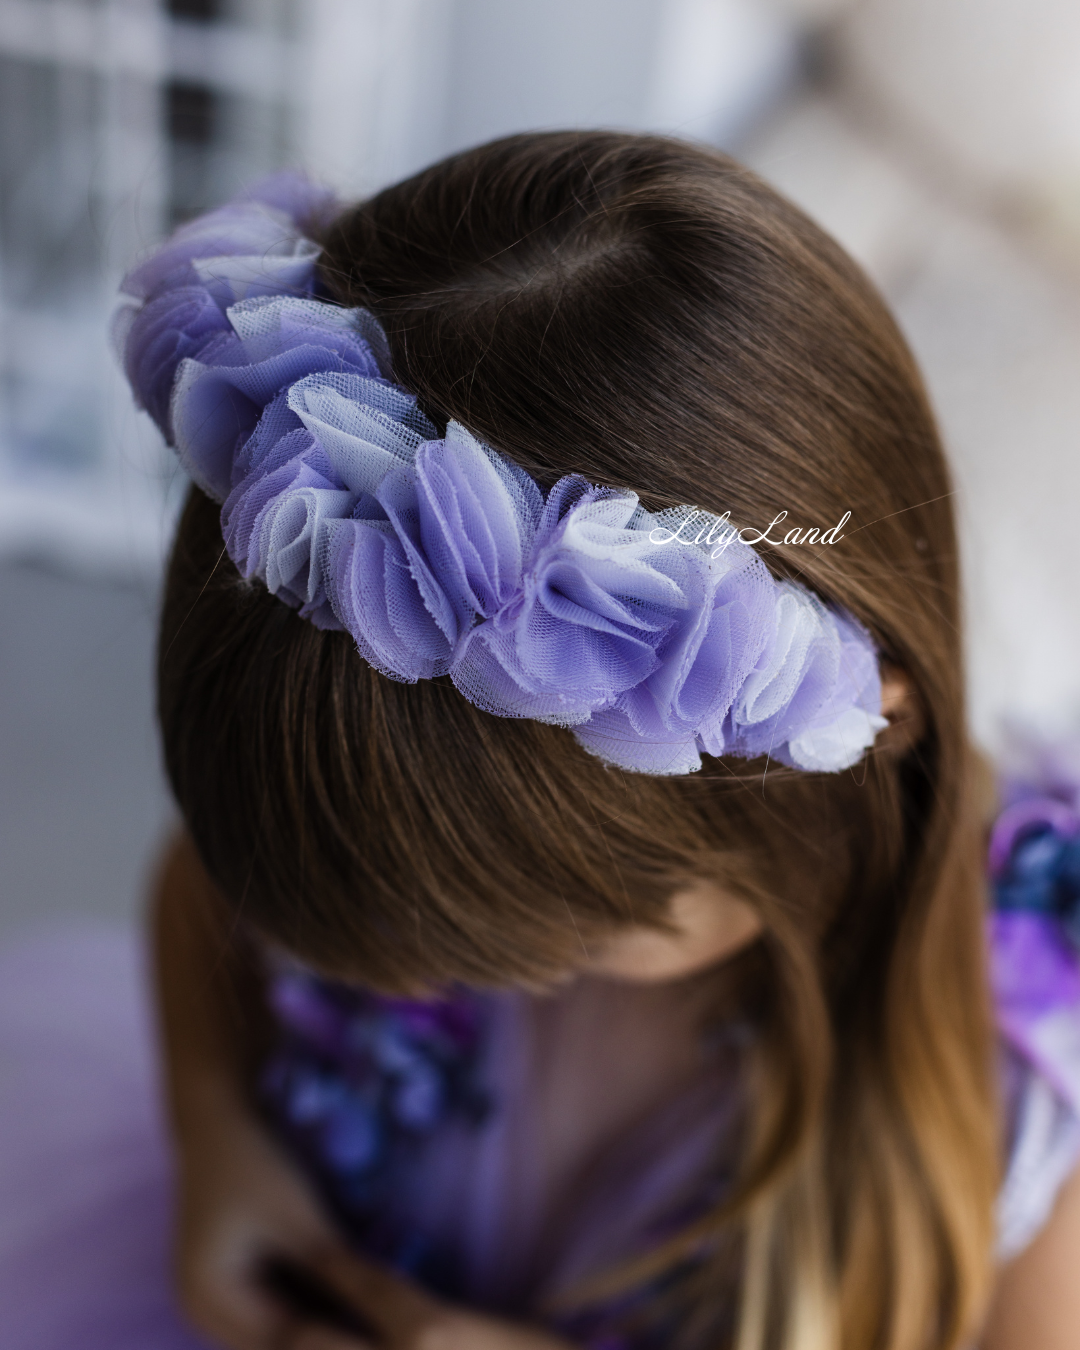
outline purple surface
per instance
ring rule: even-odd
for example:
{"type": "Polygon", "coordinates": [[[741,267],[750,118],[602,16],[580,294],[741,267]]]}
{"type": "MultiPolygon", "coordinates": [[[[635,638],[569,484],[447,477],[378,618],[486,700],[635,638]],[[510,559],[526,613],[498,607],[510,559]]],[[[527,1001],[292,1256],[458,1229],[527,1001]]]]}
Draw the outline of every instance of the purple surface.
{"type": "Polygon", "coordinates": [[[169,1269],[170,1165],[157,1106],[153,1057],[138,944],[126,930],[88,927],[57,929],[0,951],[0,1335],[5,1350],[205,1350],[205,1344],[183,1325],[172,1294],[169,1269]]]}

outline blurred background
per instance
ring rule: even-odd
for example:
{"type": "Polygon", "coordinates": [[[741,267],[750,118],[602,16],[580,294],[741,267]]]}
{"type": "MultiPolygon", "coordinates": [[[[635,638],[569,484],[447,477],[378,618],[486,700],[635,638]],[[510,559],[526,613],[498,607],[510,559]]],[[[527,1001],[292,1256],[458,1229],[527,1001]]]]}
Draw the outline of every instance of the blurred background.
{"type": "Polygon", "coordinates": [[[969,602],[969,676],[975,732],[985,747],[1000,752],[1011,720],[1051,732],[1075,725],[1080,708],[1080,603],[1075,544],[1080,462],[1080,7],[1071,0],[461,0],[0,0],[0,934],[59,913],[122,916],[136,909],[155,846],[170,819],[153,728],[151,678],[155,605],[164,548],[183,486],[148,421],[132,411],[106,337],[119,275],[170,228],[276,166],[302,164],[347,195],[362,195],[456,149],[514,130],[564,126],[657,129],[719,145],[751,164],[837,236],[882,287],[922,361],[955,467],[969,602]]]}

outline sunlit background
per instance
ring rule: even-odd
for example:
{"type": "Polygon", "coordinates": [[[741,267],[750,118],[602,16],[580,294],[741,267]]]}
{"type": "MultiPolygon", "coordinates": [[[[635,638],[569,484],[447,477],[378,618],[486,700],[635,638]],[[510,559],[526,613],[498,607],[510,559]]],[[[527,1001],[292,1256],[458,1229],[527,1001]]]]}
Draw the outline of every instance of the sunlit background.
{"type": "Polygon", "coordinates": [[[0,0],[0,932],[59,912],[124,915],[136,908],[156,841],[170,820],[152,721],[151,672],[155,599],[164,548],[183,485],[147,420],[132,411],[105,334],[121,272],[175,224],[278,165],[303,164],[348,195],[361,195],[453,150],[514,130],[561,126],[659,129],[723,146],[750,163],[830,229],[860,260],[890,299],[924,367],[955,465],[969,599],[970,684],[975,731],[984,745],[1000,751],[1010,720],[1052,731],[1074,725],[1080,708],[1080,602],[1076,558],[1080,490],[1080,5],[1068,0],[254,0],[0,0]]]}

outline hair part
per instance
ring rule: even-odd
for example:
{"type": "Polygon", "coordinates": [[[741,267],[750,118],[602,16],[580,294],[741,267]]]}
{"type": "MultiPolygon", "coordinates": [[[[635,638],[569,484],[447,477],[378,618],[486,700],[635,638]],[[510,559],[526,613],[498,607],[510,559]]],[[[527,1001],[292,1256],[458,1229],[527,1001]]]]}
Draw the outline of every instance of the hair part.
{"type": "Polygon", "coordinates": [[[595,132],[517,136],[453,157],[343,213],[324,238],[323,281],[342,305],[370,307],[386,328],[396,376],[438,425],[454,417],[548,485],[566,473],[637,491],[650,510],[689,502],[759,529],[785,509],[792,524],[827,526],[854,512],[835,548],[760,548],[767,565],[854,613],[912,679],[924,733],[908,754],[883,745],[852,771],[826,776],[708,757],[700,775],[660,779],[604,767],[560,727],[489,717],[443,679],[401,686],[368,669],[346,634],[318,630],[236,570],[224,554],[216,507],[193,489],[180,528],[167,582],[160,654],[160,708],[168,769],[179,804],[211,876],[254,925],[321,967],[393,991],[456,980],[483,985],[544,982],[579,961],[584,942],[628,923],[663,923],[670,892],[693,877],[715,880],[756,906],[766,931],[758,944],[715,974],[717,1016],[737,1004],[757,1029],[747,1067],[748,1114],[740,1176],[723,1206],[620,1279],[674,1265],[707,1239],[717,1255],[677,1285],[688,1335],[708,1326],[725,1299],[740,1299],[738,1349],[949,1350],[971,1334],[986,1297],[997,1163],[978,828],[971,818],[951,486],[927,400],[908,350],[874,290],[842,251],[796,209],[726,156],[666,139],[595,132]]]}

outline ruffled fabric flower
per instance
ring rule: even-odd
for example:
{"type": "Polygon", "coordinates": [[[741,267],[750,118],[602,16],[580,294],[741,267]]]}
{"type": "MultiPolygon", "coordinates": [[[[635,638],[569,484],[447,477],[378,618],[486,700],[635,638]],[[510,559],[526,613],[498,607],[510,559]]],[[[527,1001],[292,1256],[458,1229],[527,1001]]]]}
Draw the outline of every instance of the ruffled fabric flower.
{"type": "Polygon", "coordinates": [[[332,194],[296,173],[282,173],[265,180],[247,196],[180,227],[166,244],[124,278],[121,291],[142,303],[121,307],[114,324],[114,335],[138,404],[150,414],[170,445],[174,440],[169,408],[177,369],[186,358],[198,359],[217,338],[230,332],[226,309],[238,301],[259,296],[312,295],[319,247],[305,234],[330,220],[337,206],[332,194]]]}
{"type": "Polygon", "coordinates": [[[656,565],[658,550],[633,523],[639,500],[634,493],[592,487],[578,477],[565,477],[555,484],[545,502],[516,587],[469,633],[452,673],[456,686],[475,704],[501,716],[526,716],[569,726],[578,726],[659,667],[658,647],[685,599],[676,582],[656,565]]]}
{"type": "MultiPolygon", "coordinates": [[[[351,321],[347,311],[314,301],[275,297],[248,300],[229,307],[227,314],[232,331],[209,344],[199,359],[185,358],[176,372],[171,415],[175,445],[181,463],[200,488],[222,501],[234,485],[234,468],[246,465],[254,453],[246,448],[264,412],[277,397],[312,373],[351,374],[378,381],[381,373],[374,352],[351,321]]],[[[279,406],[273,429],[294,430],[303,425],[303,417],[286,401],[287,412],[279,406]]],[[[265,444],[269,435],[265,428],[258,443],[265,444]]]]}
{"type": "Polygon", "coordinates": [[[265,178],[242,197],[180,226],[167,241],[122,280],[123,293],[145,301],[170,290],[195,285],[203,285],[223,308],[250,295],[310,295],[319,248],[310,236],[332,220],[339,208],[333,193],[297,173],[288,171],[265,178]]]}
{"type": "Polygon", "coordinates": [[[294,175],[273,180],[248,197],[184,227],[124,284],[144,304],[122,318],[126,367],[140,404],[155,418],[193,480],[220,503],[225,544],[236,566],[319,626],[348,630],[365,660],[388,677],[407,682],[447,675],[470,702],[496,716],[527,717],[571,728],[582,745],[611,765],[654,774],[686,773],[700,767],[701,754],[768,755],[805,770],[834,771],[857,762],[883,725],[874,642],[860,625],[793,582],[776,582],[754,551],[729,531],[722,548],[683,541],[679,527],[690,507],[651,516],[633,492],[594,486],[571,474],[545,493],[523,470],[453,422],[441,437],[410,395],[391,381],[387,339],[369,311],[342,309],[316,298],[315,249],[302,231],[333,208],[329,196],[294,175]]]}

